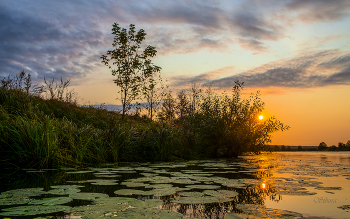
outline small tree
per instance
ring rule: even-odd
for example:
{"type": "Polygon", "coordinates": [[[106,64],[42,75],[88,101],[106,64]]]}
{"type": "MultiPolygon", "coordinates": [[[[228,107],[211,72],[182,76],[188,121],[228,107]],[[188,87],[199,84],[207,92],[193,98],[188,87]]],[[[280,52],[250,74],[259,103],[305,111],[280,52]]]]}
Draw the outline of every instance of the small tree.
{"type": "Polygon", "coordinates": [[[106,55],[101,55],[102,62],[111,69],[112,75],[117,77],[114,81],[115,84],[120,87],[121,100],[123,107],[122,113],[123,119],[125,114],[131,107],[131,103],[137,98],[141,91],[143,84],[147,79],[152,77],[155,72],[160,72],[161,68],[153,64],[152,63],[150,58],[154,57],[156,53],[155,47],[149,45],[144,51],[140,52],[142,40],[145,40],[146,33],[142,28],[136,33],[134,24],[130,24],[128,32],[125,28],[121,29],[117,23],[113,23],[112,34],[115,35],[112,45],[116,48],[112,50],[108,50],[106,55]],[[112,69],[112,65],[116,65],[116,69],[112,69]]]}
{"type": "Polygon", "coordinates": [[[325,142],[321,142],[318,147],[318,150],[326,150],[327,148],[327,144],[325,142]]]}
{"type": "Polygon", "coordinates": [[[147,110],[149,118],[153,120],[154,111],[155,113],[159,107],[164,96],[166,95],[164,91],[163,92],[164,86],[161,77],[159,76],[156,80],[154,77],[150,77],[146,82],[142,89],[143,100],[147,101],[143,104],[143,107],[147,110]]]}

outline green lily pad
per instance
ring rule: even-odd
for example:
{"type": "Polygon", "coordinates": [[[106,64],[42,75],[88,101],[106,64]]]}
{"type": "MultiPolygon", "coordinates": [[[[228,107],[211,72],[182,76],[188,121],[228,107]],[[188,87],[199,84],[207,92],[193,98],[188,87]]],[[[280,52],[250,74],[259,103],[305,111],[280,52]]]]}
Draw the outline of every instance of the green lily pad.
{"type": "Polygon", "coordinates": [[[15,197],[0,199],[0,205],[16,205],[25,204],[29,202],[30,201],[32,200],[27,196],[15,196],[15,197]]]}
{"type": "Polygon", "coordinates": [[[120,175],[112,174],[94,174],[95,177],[102,178],[113,178],[120,177],[120,175]]]}
{"type": "Polygon", "coordinates": [[[228,190],[217,190],[219,191],[211,190],[206,190],[202,192],[204,193],[203,194],[209,195],[212,196],[221,198],[222,197],[228,198],[237,196],[238,194],[237,192],[228,190]]]}
{"type": "Polygon", "coordinates": [[[81,188],[85,186],[77,185],[56,185],[54,186],[50,186],[51,188],[58,189],[68,189],[81,188]]]}
{"type": "Polygon", "coordinates": [[[73,185],[58,185],[56,186],[52,186],[50,187],[54,189],[52,189],[47,192],[47,193],[51,194],[62,195],[67,195],[80,192],[80,189],[77,189],[85,186],[73,185]]]}
{"type": "Polygon", "coordinates": [[[231,213],[229,213],[225,215],[224,218],[225,219],[260,219],[262,218],[257,216],[245,214],[231,213]]]}
{"type": "Polygon", "coordinates": [[[43,214],[47,214],[57,212],[65,211],[70,209],[72,207],[67,206],[57,205],[50,205],[46,206],[38,205],[32,205],[28,206],[20,206],[11,208],[3,209],[1,209],[5,212],[0,213],[0,216],[29,216],[43,214]]]}
{"type": "Polygon", "coordinates": [[[7,196],[5,197],[20,196],[29,196],[27,197],[34,196],[39,196],[46,193],[47,192],[43,191],[43,188],[27,188],[23,189],[20,189],[12,190],[1,193],[1,194],[7,196]]]}
{"type": "Polygon", "coordinates": [[[163,201],[158,199],[148,199],[144,201],[136,199],[132,201],[127,202],[129,203],[128,204],[136,208],[151,208],[156,207],[162,205],[163,201]]]}
{"type": "Polygon", "coordinates": [[[220,200],[218,198],[210,196],[205,196],[199,197],[195,196],[197,197],[180,197],[174,200],[171,201],[175,203],[188,204],[200,204],[213,203],[220,202],[220,200]]]}
{"type": "Polygon", "coordinates": [[[89,219],[110,217],[116,217],[117,213],[121,211],[125,210],[129,208],[129,206],[125,204],[97,204],[95,205],[91,205],[79,206],[66,210],[67,213],[75,213],[72,215],[76,216],[80,216],[85,219],[89,219]]]}
{"type": "Polygon", "coordinates": [[[118,190],[114,192],[115,194],[120,195],[143,195],[144,191],[140,190],[130,189],[120,189],[122,190],[118,190]]]}
{"type": "Polygon", "coordinates": [[[12,190],[1,193],[0,205],[14,205],[25,204],[29,202],[30,201],[29,197],[34,196],[40,196],[41,194],[45,194],[48,192],[43,191],[43,188],[28,188],[26,189],[22,189],[12,190]]]}
{"type": "Polygon", "coordinates": [[[150,208],[151,209],[139,209],[135,208],[137,209],[129,209],[125,211],[121,212],[117,214],[118,217],[116,218],[131,219],[149,218],[156,219],[178,219],[183,218],[183,215],[179,213],[167,210],[150,208]]]}
{"type": "Polygon", "coordinates": [[[267,208],[266,207],[262,205],[246,204],[237,204],[236,207],[238,209],[244,211],[244,213],[251,215],[254,215],[261,218],[272,218],[276,219],[283,218],[290,218],[303,217],[303,215],[302,214],[290,211],[277,209],[267,208]]]}
{"type": "Polygon", "coordinates": [[[66,172],[66,174],[82,174],[87,173],[91,173],[94,171],[88,170],[84,171],[80,171],[66,172]]]}
{"type": "Polygon", "coordinates": [[[168,188],[164,188],[154,189],[149,191],[145,191],[144,190],[143,195],[148,196],[146,195],[163,196],[167,196],[172,195],[179,191],[188,190],[188,188],[186,189],[187,188],[170,187],[168,188]]]}
{"type": "Polygon", "coordinates": [[[149,185],[149,184],[134,182],[124,182],[120,184],[123,185],[124,185],[128,187],[144,187],[149,185]]]}
{"type": "Polygon", "coordinates": [[[38,200],[33,200],[29,202],[29,204],[34,205],[56,205],[65,204],[73,200],[72,198],[68,197],[56,197],[52,198],[46,198],[38,200]]]}
{"type": "Polygon", "coordinates": [[[114,204],[123,204],[125,203],[129,205],[128,203],[133,201],[138,200],[134,198],[122,197],[108,197],[106,198],[101,198],[93,200],[93,203],[96,204],[107,204],[105,205],[114,204]]]}
{"type": "Polygon", "coordinates": [[[74,199],[89,200],[94,200],[99,198],[103,198],[110,197],[106,194],[100,193],[73,193],[68,196],[74,199]]]}
{"type": "Polygon", "coordinates": [[[144,187],[146,188],[150,188],[159,189],[170,188],[174,186],[171,184],[149,184],[144,187]]]}
{"type": "Polygon", "coordinates": [[[217,189],[221,188],[221,186],[213,185],[188,185],[185,187],[195,189],[217,189]]]}
{"type": "Polygon", "coordinates": [[[93,180],[87,180],[92,183],[90,184],[97,185],[117,185],[119,184],[115,181],[117,180],[106,180],[100,179],[97,179],[93,180]]]}

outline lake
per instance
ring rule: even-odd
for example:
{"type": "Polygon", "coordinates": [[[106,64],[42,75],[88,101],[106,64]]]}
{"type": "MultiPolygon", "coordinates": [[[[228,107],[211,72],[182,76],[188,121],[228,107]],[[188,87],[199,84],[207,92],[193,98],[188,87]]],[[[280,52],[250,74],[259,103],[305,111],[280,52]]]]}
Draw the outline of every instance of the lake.
{"type": "Polygon", "coordinates": [[[103,217],[122,218],[220,218],[228,219],[237,218],[343,218],[350,218],[350,152],[279,152],[250,156],[243,156],[236,159],[205,160],[181,162],[143,163],[129,163],[107,164],[84,169],[65,168],[61,169],[43,170],[28,169],[15,171],[2,169],[1,177],[0,198],[0,217],[19,218],[95,218],[103,217]]]}

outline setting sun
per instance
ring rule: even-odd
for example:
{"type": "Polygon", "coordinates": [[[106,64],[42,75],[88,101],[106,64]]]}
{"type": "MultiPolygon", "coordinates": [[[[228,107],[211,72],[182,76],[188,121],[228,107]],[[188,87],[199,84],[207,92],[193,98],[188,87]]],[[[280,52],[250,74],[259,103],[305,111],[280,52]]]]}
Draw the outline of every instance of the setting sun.
{"type": "Polygon", "coordinates": [[[259,117],[259,120],[262,120],[263,118],[263,116],[261,114],[259,117]]]}

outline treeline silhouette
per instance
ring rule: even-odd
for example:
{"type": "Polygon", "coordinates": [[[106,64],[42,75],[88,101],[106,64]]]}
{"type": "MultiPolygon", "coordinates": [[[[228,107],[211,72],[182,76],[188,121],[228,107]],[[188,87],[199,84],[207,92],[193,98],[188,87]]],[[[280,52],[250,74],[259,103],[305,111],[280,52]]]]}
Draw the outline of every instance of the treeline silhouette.
{"type": "Polygon", "coordinates": [[[350,151],[350,140],[348,140],[347,143],[339,142],[337,146],[335,145],[329,146],[329,148],[325,142],[322,142],[318,145],[320,146],[293,146],[277,145],[271,146],[272,151],[350,151]]]}
{"type": "Polygon", "coordinates": [[[164,97],[157,112],[157,120],[152,120],[145,116],[137,115],[128,115],[123,119],[121,113],[108,111],[102,107],[79,106],[73,92],[68,89],[69,81],[61,80],[57,82],[44,80],[44,84],[32,86],[30,74],[22,72],[18,75],[1,79],[0,91],[0,155],[1,165],[8,165],[45,168],[56,166],[84,166],[96,163],[127,161],[166,161],[228,157],[234,157],[247,152],[258,152],[271,149],[266,145],[271,139],[271,132],[289,129],[274,117],[261,121],[257,118],[265,106],[257,93],[244,100],[241,96],[243,83],[237,82],[231,93],[218,94],[209,88],[199,88],[194,86],[189,90],[182,90],[174,95],[167,93],[164,97]]]}

